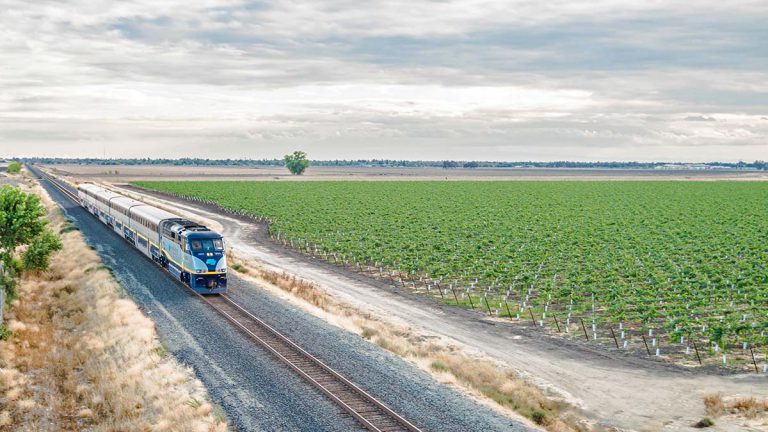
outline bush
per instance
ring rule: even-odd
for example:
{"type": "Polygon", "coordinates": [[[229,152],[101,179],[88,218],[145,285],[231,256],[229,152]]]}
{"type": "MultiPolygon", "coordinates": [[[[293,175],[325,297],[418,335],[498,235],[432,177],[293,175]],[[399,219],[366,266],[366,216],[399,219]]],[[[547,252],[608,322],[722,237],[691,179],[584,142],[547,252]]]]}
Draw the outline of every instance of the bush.
{"type": "Polygon", "coordinates": [[[546,412],[540,409],[534,408],[531,411],[530,416],[531,420],[538,425],[542,425],[546,422],[548,417],[546,412]]]}
{"type": "Polygon", "coordinates": [[[700,420],[696,423],[693,426],[697,428],[705,428],[710,427],[715,425],[714,421],[708,417],[704,417],[704,418],[700,420]]]}
{"type": "Polygon", "coordinates": [[[436,371],[441,372],[446,372],[449,370],[448,366],[444,363],[438,360],[434,360],[431,364],[431,368],[436,371]]]}
{"type": "Polygon", "coordinates": [[[249,273],[248,269],[237,263],[233,263],[235,264],[230,265],[230,268],[240,273],[246,274],[249,273]]]}
{"type": "Polygon", "coordinates": [[[0,325],[0,340],[7,340],[12,334],[12,333],[5,325],[1,324],[0,325]]]}
{"type": "Polygon", "coordinates": [[[35,238],[23,254],[22,259],[22,263],[24,270],[31,271],[40,271],[48,268],[50,255],[54,252],[62,249],[62,243],[58,236],[53,233],[48,228],[42,234],[35,238]]]}
{"type": "Polygon", "coordinates": [[[21,169],[21,163],[15,161],[10,163],[9,164],[7,168],[7,172],[13,174],[19,173],[21,169]]]}

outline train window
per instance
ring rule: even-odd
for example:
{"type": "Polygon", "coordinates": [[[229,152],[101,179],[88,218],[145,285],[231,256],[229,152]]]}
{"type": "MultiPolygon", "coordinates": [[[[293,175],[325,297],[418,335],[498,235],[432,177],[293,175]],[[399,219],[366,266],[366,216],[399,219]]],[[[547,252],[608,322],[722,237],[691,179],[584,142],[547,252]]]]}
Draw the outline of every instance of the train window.
{"type": "Polygon", "coordinates": [[[192,240],[191,243],[192,250],[197,251],[201,251],[210,252],[215,250],[219,251],[223,249],[223,244],[221,239],[216,239],[212,240],[206,239],[201,240],[192,240]]]}

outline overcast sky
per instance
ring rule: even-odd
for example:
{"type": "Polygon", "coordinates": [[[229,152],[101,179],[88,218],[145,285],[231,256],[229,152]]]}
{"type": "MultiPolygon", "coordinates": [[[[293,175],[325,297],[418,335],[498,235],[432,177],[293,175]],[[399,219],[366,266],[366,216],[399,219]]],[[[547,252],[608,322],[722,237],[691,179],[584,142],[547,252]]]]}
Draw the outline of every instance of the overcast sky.
{"type": "Polygon", "coordinates": [[[723,161],[768,159],[768,1],[541,1],[443,0],[428,1],[328,0],[301,1],[169,0],[97,1],[0,0],[0,154],[4,156],[272,158],[300,148],[316,159],[396,158],[401,159],[723,161]]]}

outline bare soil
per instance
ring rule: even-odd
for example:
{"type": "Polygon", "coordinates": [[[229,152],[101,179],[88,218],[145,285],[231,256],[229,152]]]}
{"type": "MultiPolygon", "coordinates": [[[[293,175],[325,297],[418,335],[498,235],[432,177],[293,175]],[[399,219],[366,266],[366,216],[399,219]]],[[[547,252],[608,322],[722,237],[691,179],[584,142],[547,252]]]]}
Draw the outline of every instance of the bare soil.
{"type": "MultiPolygon", "coordinates": [[[[414,328],[455,344],[471,355],[486,356],[515,369],[543,389],[581,408],[589,418],[605,426],[625,430],[685,430],[706,415],[702,397],[708,394],[719,393],[729,397],[768,397],[768,377],[764,374],[732,374],[719,369],[686,368],[604,349],[588,344],[552,336],[538,330],[489,319],[477,313],[443,305],[404,290],[394,289],[380,282],[282,247],[269,239],[264,226],[157,193],[145,199],[200,220],[222,233],[237,255],[258,261],[267,269],[296,275],[321,287],[341,301],[398,325],[414,328]]],[[[764,425],[749,424],[737,418],[720,419],[714,430],[764,430],[764,425]]]]}
{"type": "Polygon", "coordinates": [[[666,170],[644,169],[578,169],[556,168],[480,168],[474,169],[406,168],[342,167],[310,167],[303,176],[291,176],[283,167],[264,166],[248,167],[200,166],[165,166],[131,165],[105,166],[97,165],[51,165],[47,167],[76,180],[91,180],[117,183],[144,180],[295,180],[364,180],[368,181],[427,180],[485,180],[489,181],[520,180],[768,180],[768,172],[729,170],[666,170]]]}

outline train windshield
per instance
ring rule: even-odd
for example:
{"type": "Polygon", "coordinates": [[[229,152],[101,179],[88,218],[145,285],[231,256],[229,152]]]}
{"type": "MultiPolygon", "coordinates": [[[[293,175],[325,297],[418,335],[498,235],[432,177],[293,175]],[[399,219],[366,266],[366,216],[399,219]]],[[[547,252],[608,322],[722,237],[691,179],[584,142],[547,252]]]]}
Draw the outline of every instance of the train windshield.
{"type": "Polygon", "coordinates": [[[219,251],[223,250],[223,243],[221,239],[203,239],[199,240],[191,240],[190,244],[193,251],[201,251],[206,252],[219,251]]]}

